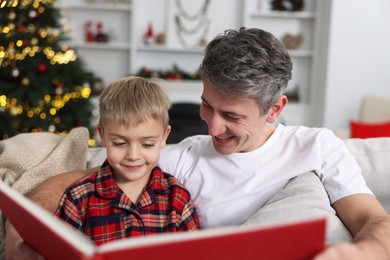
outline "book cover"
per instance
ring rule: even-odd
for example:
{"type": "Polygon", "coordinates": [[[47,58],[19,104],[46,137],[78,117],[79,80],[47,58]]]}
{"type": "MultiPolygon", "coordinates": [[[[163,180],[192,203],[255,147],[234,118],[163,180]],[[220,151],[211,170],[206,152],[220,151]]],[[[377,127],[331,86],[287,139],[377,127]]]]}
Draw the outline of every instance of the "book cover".
{"type": "Polygon", "coordinates": [[[95,246],[93,242],[83,234],[11,188],[0,180],[0,209],[26,242],[38,251],[47,259],[113,259],[117,260],[130,258],[149,259],[156,258],[162,260],[182,257],[187,260],[198,259],[206,260],[211,259],[237,260],[262,259],[310,259],[317,253],[324,249],[325,241],[325,219],[316,219],[266,227],[233,227],[213,228],[192,232],[169,233],[137,238],[128,238],[111,242],[100,246],[95,246]]]}

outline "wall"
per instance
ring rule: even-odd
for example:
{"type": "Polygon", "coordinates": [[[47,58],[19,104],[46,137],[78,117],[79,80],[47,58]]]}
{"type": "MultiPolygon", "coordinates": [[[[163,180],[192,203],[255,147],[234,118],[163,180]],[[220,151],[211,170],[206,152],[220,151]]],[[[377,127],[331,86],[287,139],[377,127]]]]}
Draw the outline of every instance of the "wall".
{"type": "Polygon", "coordinates": [[[348,123],[350,119],[357,119],[361,98],[368,93],[390,96],[390,30],[386,29],[390,24],[390,1],[386,0],[374,0],[370,1],[360,0],[332,0],[330,22],[329,26],[328,57],[325,80],[323,116],[323,126],[333,129],[344,127],[348,127],[348,123]]]}

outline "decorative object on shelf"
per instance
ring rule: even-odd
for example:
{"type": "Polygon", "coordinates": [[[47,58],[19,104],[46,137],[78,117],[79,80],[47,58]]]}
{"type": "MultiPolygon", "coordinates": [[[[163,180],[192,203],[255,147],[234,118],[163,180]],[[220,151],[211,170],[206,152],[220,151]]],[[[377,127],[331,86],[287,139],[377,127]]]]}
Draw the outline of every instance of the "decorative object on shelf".
{"type": "Polygon", "coordinates": [[[161,33],[157,34],[155,41],[157,43],[155,44],[164,45],[166,44],[166,34],[164,33],[161,33]]]}
{"type": "Polygon", "coordinates": [[[300,33],[296,35],[292,35],[288,33],[282,37],[282,42],[285,47],[290,50],[294,50],[299,49],[303,41],[303,35],[300,33]]]}
{"type": "Polygon", "coordinates": [[[175,27],[176,33],[180,42],[184,47],[188,47],[189,45],[185,39],[185,35],[190,36],[200,33],[199,39],[197,43],[191,45],[199,46],[203,46],[207,44],[206,39],[209,29],[210,24],[210,20],[207,16],[210,0],[205,0],[198,12],[193,15],[186,12],[182,5],[180,0],[175,0],[175,4],[179,13],[175,17],[175,27]],[[183,20],[187,20],[188,22],[192,22],[196,24],[194,28],[188,29],[183,22],[183,20]]]}
{"type": "Polygon", "coordinates": [[[94,35],[92,26],[92,22],[91,21],[87,21],[86,23],[85,21],[84,28],[84,33],[85,37],[84,38],[85,42],[93,42],[94,40],[94,35]]]}
{"type": "Polygon", "coordinates": [[[149,22],[147,28],[147,29],[144,35],[144,43],[147,44],[151,44],[155,43],[155,39],[154,34],[153,27],[151,22],[149,22]]]}
{"type": "Polygon", "coordinates": [[[97,28],[97,32],[94,38],[95,41],[98,42],[108,42],[108,36],[107,34],[103,32],[103,26],[102,22],[98,22],[96,26],[97,28]]]}
{"type": "Polygon", "coordinates": [[[189,73],[184,71],[180,69],[175,65],[174,65],[172,70],[154,70],[150,68],[146,67],[141,68],[138,72],[137,75],[138,76],[146,78],[158,78],[170,80],[200,80],[198,72],[189,73]]]}
{"type": "MultiPolygon", "coordinates": [[[[87,21],[84,25],[85,42],[89,43],[92,42],[108,42],[110,39],[109,35],[103,31],[103,25],[101,22],[97,22],[96,25],[96,30],[93,29],[94,23],[91,21],[87,21]]],[[[113,35],[116,33],[113,31],[111,31],[111,35],[113,35]]]]}
{"type": "Polygon", "coordinates": [[[283,11],[302,11],[304,7],[304,0],[271,0],[271,4],[272,10],[283,11]]]}

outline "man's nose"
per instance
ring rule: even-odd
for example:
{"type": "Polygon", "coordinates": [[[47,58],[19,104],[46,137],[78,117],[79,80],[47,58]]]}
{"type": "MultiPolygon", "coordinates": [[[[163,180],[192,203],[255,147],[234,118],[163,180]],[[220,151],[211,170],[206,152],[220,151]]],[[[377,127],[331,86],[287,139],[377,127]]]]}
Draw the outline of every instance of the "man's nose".
{"type": "Polygon", "coordinates": [[[217,136],[226,132],[226,127],[223,118],[222,118],[217,114],[213,114],[206,122],[208,126],[208,134],[212,136],[217,136]]]}

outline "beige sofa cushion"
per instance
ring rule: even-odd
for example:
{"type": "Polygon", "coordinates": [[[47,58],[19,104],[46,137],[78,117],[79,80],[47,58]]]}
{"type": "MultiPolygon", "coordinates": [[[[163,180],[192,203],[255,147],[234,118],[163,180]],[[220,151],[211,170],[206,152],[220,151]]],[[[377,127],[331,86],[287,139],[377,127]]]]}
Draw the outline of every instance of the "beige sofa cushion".
{"type": "Polygon", "coordinates": [[[387,212],[390,212],[390,138],[372,138],[368,139],[347,139],[344,141],[347,147],[355,158],[362,169],[363,174],[368,186],[376,196],[387,212]]]}
{"type": "MultiPolygon", "coordinates": [[[[285,223],[293,221],[322,217],[327,218],[327,230],[326,243],[331,244],[335,242],[351,240],[351,236],[340,220],[336,217],[335,212],[331,206],[326,192],[318,177],[313,173],[309,172],[292,179],[284,189],[273,197],[266,205],[250,218],[244,225],[254,225],[259,226],[280,223],[285,223]]],[[[388,212],[390,211],[390,138],[373,138],[369,139],[349,139],[345,140],[345,144],[354,156],[361,167],[368,185],[388,212]]]]}

